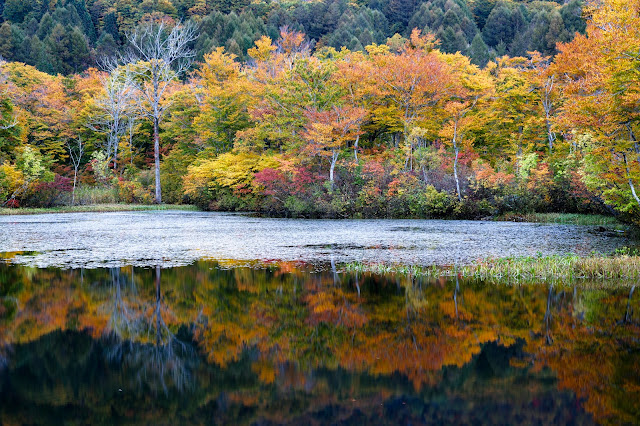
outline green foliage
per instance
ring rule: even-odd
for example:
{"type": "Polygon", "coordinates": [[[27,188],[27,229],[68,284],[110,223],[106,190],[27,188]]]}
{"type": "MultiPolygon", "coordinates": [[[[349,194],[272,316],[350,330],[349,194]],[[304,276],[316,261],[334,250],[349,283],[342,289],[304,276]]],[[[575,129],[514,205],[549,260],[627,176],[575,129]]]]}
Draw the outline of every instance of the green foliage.
{"type": "MultiPolygon", "coordinates": [[[[194,47],[200,59],[216,47],[222,47],[242,60],[248,60],[247,51],[263,34],[275,40],[282,26],[303,32],[319,46],[360,50],[373,43],[382,44],[396,33],[408,38],[413,28],[434,33],[440,40],[442,50],[449,53],[466,52],[477,34],[482,34],[485,43],[493,50],[491,54],[501,54],[500,42],[507,53],[522,55],[528,50],[538,49],[544,53],[554,53],[556,41],[568,41],[576,31],[583,32],[586,26],[581,14],[582,0],[572,0],[562,5],[552,2],[519,2],[487,0],[436,0],[425,2],[410,0],[380,0],[366,4],[335,0],[304,2],[270,3],[229,0],[212,5],[208,2],[172,0],[151,2],[144,0],[119,1],[109,4],[91,1],[62,0],[48,4],[37,0],[8,0],[0,10],[0,56],[12,61],[19,61],[32,65],[45,72],[67,74],[76,73],[97,64],[96,60],[116,54],[123,46],[126,34],[142,21],[164,17],[171,21],[192,19],[198,23],[201,33],[194,47]]],[[[478,59],[475,63],[483,63],[485,59],[478,59]]]]}

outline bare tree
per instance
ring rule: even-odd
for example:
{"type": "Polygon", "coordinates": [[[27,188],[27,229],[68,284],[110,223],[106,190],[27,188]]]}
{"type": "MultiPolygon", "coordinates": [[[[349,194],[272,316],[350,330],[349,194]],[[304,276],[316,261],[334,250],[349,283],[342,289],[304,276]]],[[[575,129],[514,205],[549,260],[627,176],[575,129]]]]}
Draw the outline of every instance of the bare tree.
{"type": "Polygon", "coordinates": [[[74,169],[74,175],[72,195],[72,205],[76,204],[75,203],[75,193],[77,180],[77,176],[82,157],[84,153],[84,145],[82,139],[78,137],[77,142],[77,146],[72,146],[71,142],[67,141],[67,146],[69,153],[74,169]]]}
{"type": "Polygon", "coordinates": [[[104,96],[97,99],[95,103],[96,111],[90,118],[87,125],[90,129],[107,135],[107,140],[105,148],[106,154],[109,162],[113,154],[114,168],[117,168],[117,159],[119,143],[120,139],[127,129],[128,121],[133,115],[134,111],[132,103],[134,87],[132,81],[131,75],[127,72],[126,68],[118,67],[113,67],[109,76],[101,79],[104,90],[104,96]]]}
{"type": "Polygon", "coordinates": [[[160,23],[148,23],[141,26],[127,36],[130,48],[127,54],[121,58],[122,62],[129,64],[128,68],[133,78],[137,94],[140,100],[138,104],[141,114],[153,121],[155,174],[155,203],[161,203],[160,168],[160,148],[159,125],[170,104],[164,97],[170,84],[190,67],[195,53],[188,45],[198,37],[195,25],[190,22],[179,24],[170,29],[162,22],[160,23]]]}

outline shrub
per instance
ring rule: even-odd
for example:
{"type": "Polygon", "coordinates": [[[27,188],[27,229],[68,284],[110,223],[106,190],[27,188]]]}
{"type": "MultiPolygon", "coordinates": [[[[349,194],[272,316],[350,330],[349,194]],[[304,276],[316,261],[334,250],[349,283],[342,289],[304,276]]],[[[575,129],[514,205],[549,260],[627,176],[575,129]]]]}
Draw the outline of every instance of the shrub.
{"type": "Polygon", "coordinates": [[[153,196],[149,190],[144,188],[140,182],[134,181],[127,181],[123,179],[120,179],[117,184],[116,188],[117,194],[116,201],[124,203],[128,203],[153,204],[153,196]]]}
{"type": "Polygon", "coordinates": [[[69,196],[72,190],[72,183],[71,179],[55,174],[53,182],[40,182],[31,186],[23,197],[23,205],[30,207],[51,207],[66,204],[70,201],[69,196]]]}

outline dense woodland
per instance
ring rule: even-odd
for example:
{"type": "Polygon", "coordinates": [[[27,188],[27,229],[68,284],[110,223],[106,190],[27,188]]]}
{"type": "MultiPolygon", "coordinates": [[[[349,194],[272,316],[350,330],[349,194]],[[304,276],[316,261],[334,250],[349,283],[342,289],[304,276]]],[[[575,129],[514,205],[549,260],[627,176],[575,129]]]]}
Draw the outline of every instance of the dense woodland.
{"type": "Polygon", "coordinates": [[[554,211],[615,214],[634,222],[640,217],[640,202],[635,187],[640,181],[640,148],[637,143],[640,42],[640,1],[608,0],[585,5],[580,2],[407,1],[258,3],[155,2],[36,2],[11,0],[2,3],[0,93],[0,203],[12,207],[113,201],[191,203],[213,210],[253,210],[267,214],[309,217],[485,217],[511,212],[554,211]],[[138,48],[155,36],[167,46],[179,47],[177,56],[146,55],[138,48]]]}
{"type": "Polygon", "coordinates": [[[166,18],[182,21],[192,20],[200,24],[199,36],[193,47],[200,60],[215,47],[222,47],[242,61],[250,59],[247,52],[262,35],[277,41],[282,26],[304,33],[316,47],[333,47],[339,50],[344,46],[350,50],[362,50],[372,43],[383,44],[396,34],[408,38],[413,28],[434,33],[440,41],[439,50],[448,53],[460,52],[470,57],[475,64],[483,66],[492,58],[505,55],[522,56],[533,50],[549,55],[556,53],[556,43],[570,41],[576,31],[584,33],[585,23],[581,16],[582,2],[578,0],[564,1],[429,0],[369,0],[354,2],[343,0],[272,2],[267,1],[159,0],[53,0],[0,0],[0,54],[5,60],[22,62],[48,73],[69,75],[97,65],[102,57],[112,55],[126,45],[126,35],[141,23],[166,18]]]}

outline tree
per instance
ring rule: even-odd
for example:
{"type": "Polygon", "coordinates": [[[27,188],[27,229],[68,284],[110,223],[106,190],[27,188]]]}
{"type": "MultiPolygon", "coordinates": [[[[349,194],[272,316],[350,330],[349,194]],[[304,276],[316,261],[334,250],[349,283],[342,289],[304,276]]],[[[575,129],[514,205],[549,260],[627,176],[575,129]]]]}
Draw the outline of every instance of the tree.
{"type": "Polygon", "coordinates": [[[435,107],[441,104],[450,82],[449,71],[437,52],[433,50],[434,40],[433,36],[429,34],[422,36],[418,30],[414,30],[404,52],[397,55],[388,53],[375,54],[372,59],[374,63],[373,72],[378,84],[372,87],[381,101],[376,107],[374,111],[377,120],[389,122],[390,127],[397,131],[401,131],[405,141],[407,153],[405,167],[412,168],[413,145],[409,137],[413,127],[421,123],[426,126],[434,124],[435,120],[428,120],[435,116],[435,107]]]}
{"type": "Polygon", "coordinates": [[[467,54],[470,58],[472,62],[480,67],[484,67],[491,60],[491,56],[489,52],[489,48],[484,41],[480,33],[478,33],[474,38],[467,52],[467,54]]]}
{"type": "Polygon", "coordinates": [[[250,95],[252,89],[242,74],[241,65],[235,61],[236,55],[224,53],[224,48],[220,47],[204,56],[205,62],[197,72],[197,98],[199,102],[199,114],[195,117],[193,125],[197,130],[199,139],[205,141],[204,145],[214,146],[218,151],[225,151],[232,148],[236,133],[249,125],[249,116],[247,108],[251,100],[250,95]]]}
{"type": "Polygon", "coordinates": [[[560,77],[565,97],[565,105],[557,121],[564,129],[575,129],[580,132],[587,152],[585,159],[585,179],[589,187],[602,192],[606,201],[615,205],[618,210],[637,220],[640,209],[640,198],[636,190],[636,183],[640,176],[640,147],[636,136],[640,130],[640,87],[638,83],[638,65],[640,61],[640,1],[606,0],[601,6],[590,10],[591,18],[587,27],[587,36],[578,35],[571,43],[558,45],[559,53],[553,67],[560,77]]]}
{"type": "Polygon", "coordinates": [[[127,129],[129,119],[133,117],[134,113],[133,100],[133,83],[130,74],[127,69],[121,67],[113,69],[111,74],[107,76],[101,75],[99,78],[102,84],[103,90],[102,96],[95,100],[93,107],[95,112],[91,114],[88,120],[87,126],[95,131],[106,134],[107,138],[105,147],[108,163],[113,157],[113,163],[114,169],[117,169],[117,162],[118,150],[120,139],[127,129]]]}
{"type": "Polygon", "coordinates": [[[558,106],[557,77],[550,67],[551,61],[551,57],[544,57],[538,52],[532,52],[531,57],[528,73],[527,73],[533,88],[538,95],[544,116],[544,121],[547,135],[549,155],[551,155],[557,138],[556,133],[553,128],[553,117],[558,106]]]}
{"type": "Polygon", "coordinates": [[[329,182],[333,187],[334,181],[334,173],[335,167],[340,151],[344,146],[347,141],[356,139],[360,133],[360,125],[366,114],[366,110],[358,107],[350,107],[334,106],[333,108],[326,110],[309,109],[304,113],[308,120],[305,133],[305,137],[310,143],[304,148],[313,155],[328,155],[330,159],[329,182]]]}
{"type": "Polygon", "coordinates": [[[77,180],[77,176],[79,168],[84,152],[84,145],[82,139],[78,137],[77,142],[77,146],[72,146],[71,142],[67,141],[67,146],[74,170],[74,174],[72,196],[72,205],[76,204],[75,203],[75,193],[77,180]]]}
{"type": "Polygon", "coordinates": [[[474,65],[470,63],[469,59],[459,54],[445,56],[444,60],[448,62],[453,80],[448,93],[448,98],[444,108],[445,123],[439,135],[450,139],[454,152],[454,160],[453,169],[458,199],[462,201],[458,170],[459,155],[463,145],[465,134],[474,122],[468,115],[475,107],[480,97],[484,95],[490,84],[485,75],[474,65]]]}
{"type": "Polygon", "coordinates": [[[127,69],[131,73],[139,101],[140,112],[153,122],[155,177],[155,203],[162,203],[160,172],[160,143],[159,126],[166,112],[170,105],[165,96],[172,82],[188,69],[195,54],[189,45],[197,38],[196,28],[194,23],[178,24],[169,30],[165,22],[144,24],[126,36],[130,44],[130,51],[120,59],[128,65],[127,69]]]}

